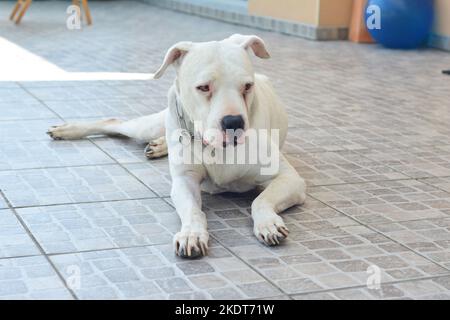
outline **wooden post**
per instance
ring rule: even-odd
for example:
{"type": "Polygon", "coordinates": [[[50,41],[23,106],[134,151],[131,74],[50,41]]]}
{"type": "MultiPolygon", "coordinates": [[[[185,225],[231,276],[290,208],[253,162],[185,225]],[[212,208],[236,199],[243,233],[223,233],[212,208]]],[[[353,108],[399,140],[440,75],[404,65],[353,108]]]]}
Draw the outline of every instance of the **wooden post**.
{"type": "Polygon", "coordinates": [[[366,43],[370,43],[374,42],[367,29],[364,16],[364,11],[368,0],[353,0],[353,8],[350,26],[349,35],[349,40],[353,42],[366,43]]]}
{"type": "Polygon", "coordinates": [[[16,14],[21,7],[22,5],[22,0],[17,0],[17,1],[9,18],[11,20],[13,20],[16,14]]]}
{"type": "Polygon", "coordinates": [[[83,9],[85,13],[88,26],[92,24],[92,20],[89,7],[88,5],[88,1],[86,0],[82,0],[83,9]]]}
{"type": "Polygon", "coordinates": [[[22,18],[27,10],[31,4],[32,0],[25,0],[25,3],[21,9],[17,18],[15,22],[17,24],[19,24],[20,23],[22,18]]]}

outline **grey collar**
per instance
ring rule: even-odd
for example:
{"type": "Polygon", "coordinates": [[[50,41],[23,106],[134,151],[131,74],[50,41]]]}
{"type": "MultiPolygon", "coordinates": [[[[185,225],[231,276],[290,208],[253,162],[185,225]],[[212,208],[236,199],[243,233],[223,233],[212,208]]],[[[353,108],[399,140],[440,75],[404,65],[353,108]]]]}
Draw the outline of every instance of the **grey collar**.
{"type": "Polygon", "coordinates": [[[183,138],[184,137],[188,138],[191,140],[202,140],[202,138],[195,134],[194,126],[193,122],[184,115],[184,111],[181,103],[179,100],[178,95],[176,95],[175,100],[176,113],[179,126],[182,130],[183,131],[181,135],[180,136],[180,143],[183,138]]]}

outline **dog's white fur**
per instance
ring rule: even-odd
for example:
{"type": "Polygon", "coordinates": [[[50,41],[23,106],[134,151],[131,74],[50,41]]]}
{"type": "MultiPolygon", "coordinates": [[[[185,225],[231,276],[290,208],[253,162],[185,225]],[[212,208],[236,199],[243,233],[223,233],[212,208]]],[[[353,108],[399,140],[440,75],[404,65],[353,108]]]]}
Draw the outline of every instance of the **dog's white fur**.
{"type": "MultiPolygon", "coordinates": [[[[260,58],[269,58],[264,41],[256,36],[233,35],[225,40],[201,43],[183,42],[178,43],[169,49],[161,67],[154,75],[155,80],[161,76],[169,65],[173,65],[178,73],[168,95],[168,107],[159,113],[124,122],[112,119],[90,123],[74,123],[50,128],[49,133],[54,139],[78,139],[91,135],[103,134],[110,135],[118,134],[149,142],[145,152],[149,158],[161,157],[168,153],[172,183],[171,197],[182,222],[181,231],[174,236],[175,253],[185,257],[193,257],[206,254],[208,245],[207,221],[201,205],[201,190],[213,193],[225,191],[242,192],[258,187],[263,190],[252,203],[251,212],[254,222],[254,233],[259,240],[269,245],[274,245],[287,236],[288,230],[278,213],[294,205],[303,203],[305,199],[305,182],[280,152],[279,171],[273,175],[261,175],[258,165],[182,164],[171,161],[171,149],[179,142],[171,139],[172,132],[180,127],[176,110],[178,102],[182,106],[183,111],[190,119],[201,122],[206,129],[220,129],[220,120],[227,115],[242,115],[245,122],[245,129],[280,129],[279,149],[284,144],[287,128],[287,116],[284,108],[277,97],[267,77],[254,73],[248,52],[251,51],[260,58]],[[200,92],[197,87],[207,83],[212,90],[208,93],[200,92]],[[253,87],[247,91],[243,89],[246,83],[254,83],[253,87]]],[[[208,144],[211,137],[203,136],[204,142],[208,144]]]]}

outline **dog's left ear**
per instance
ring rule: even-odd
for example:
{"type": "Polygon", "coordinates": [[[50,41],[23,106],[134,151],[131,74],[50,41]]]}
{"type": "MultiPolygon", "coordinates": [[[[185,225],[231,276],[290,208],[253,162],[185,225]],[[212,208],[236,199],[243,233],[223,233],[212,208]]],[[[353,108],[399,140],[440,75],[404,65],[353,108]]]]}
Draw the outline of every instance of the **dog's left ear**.
{"type": "Polygon", "coordinates": [[[192,42],[184,41],[183,42],[179,42],[174,45],[168,50],[166,54],[163,62],[159,69],[153,74],[153,79],[159,79],[164,73],[167,68],[172,64],[180,64],[183,56],[190,50],[193,44],[192,42]]]}
{"type": "Polygon", "coordinates": [[[257,57],[261,58],[266,59],[270,58],[270,55],[267,50],[264,41],[259,37],[255,35],[247,35],[235,34],[230,37],[227,39],[239,45],[245,49],[247,49],[245,50],[251,49],[257,57]]]}

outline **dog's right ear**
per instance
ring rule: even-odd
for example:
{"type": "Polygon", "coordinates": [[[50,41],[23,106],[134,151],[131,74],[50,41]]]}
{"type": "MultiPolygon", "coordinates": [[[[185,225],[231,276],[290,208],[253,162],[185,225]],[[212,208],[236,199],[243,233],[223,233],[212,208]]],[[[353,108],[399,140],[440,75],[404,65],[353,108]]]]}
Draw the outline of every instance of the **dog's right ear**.
{"type": "Polygon", "coordinates": [[[193,44],[194,43],[190,42],[184,41],[185,42],[180,42],[176,44],[169,49],[166,54],[163,62],[159,69],[153,74],[153,79],[158,79],[163,75],[165,71],[171,64],[175,64],[179,65],[181,62],[183,56],[189,51],[193,44]]]}
{"type": "Polygon", "coordinates": [[[267,50],[264,41],[259,37],[255,35],[248,35],[234,34],[227,39],[225,40],[231,41],[236,44],[240,45],[242,47],[246,50],[251,49],[256,56],[263,59],[267,59],[271,57],[267,50]]]}

